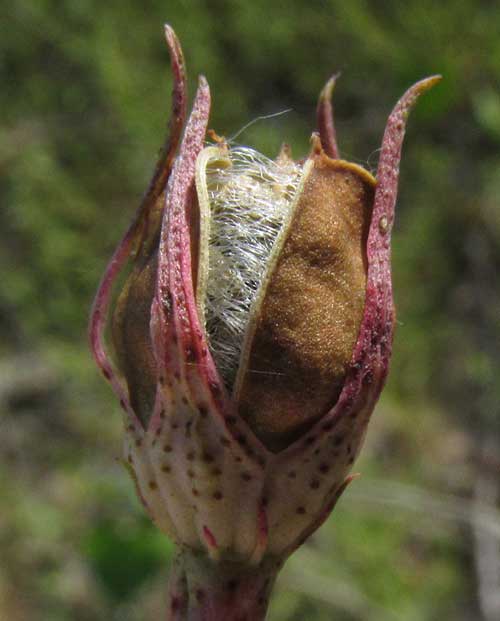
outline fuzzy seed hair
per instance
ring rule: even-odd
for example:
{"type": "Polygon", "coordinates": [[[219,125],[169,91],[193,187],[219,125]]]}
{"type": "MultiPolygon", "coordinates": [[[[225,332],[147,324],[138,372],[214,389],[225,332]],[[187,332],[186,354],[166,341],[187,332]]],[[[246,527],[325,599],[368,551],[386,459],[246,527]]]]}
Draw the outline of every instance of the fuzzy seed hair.
{"type": "Polygon", "coordinates": [[[300,182],[302,167],[289,160],[276,162],[247,147],[234,147],[229,152],[231,167],[207,167],[206,179],[210,208],[210,224],[208,274],[205,306],[206,328],[212,353],[228,389],[232,388],[238,367],[242,346],[252,307],[265,274],[271,252],[290,210],[300,182]]]}

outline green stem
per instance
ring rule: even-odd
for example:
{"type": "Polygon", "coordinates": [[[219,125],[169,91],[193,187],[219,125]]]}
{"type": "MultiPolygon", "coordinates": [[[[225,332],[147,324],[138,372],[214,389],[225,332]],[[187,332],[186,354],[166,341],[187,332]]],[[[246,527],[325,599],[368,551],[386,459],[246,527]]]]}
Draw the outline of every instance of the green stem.
{"type": "Polygon", "coordinates": [[[276,576],[281,564],[275,560],[265,560],[255,567],[232,561],[214,562],[206,556],[184,549],[179,552],[172,565],[168,589],[168,608],[167,621],[264,621],[266,614],[270,595],[276,576]]]}

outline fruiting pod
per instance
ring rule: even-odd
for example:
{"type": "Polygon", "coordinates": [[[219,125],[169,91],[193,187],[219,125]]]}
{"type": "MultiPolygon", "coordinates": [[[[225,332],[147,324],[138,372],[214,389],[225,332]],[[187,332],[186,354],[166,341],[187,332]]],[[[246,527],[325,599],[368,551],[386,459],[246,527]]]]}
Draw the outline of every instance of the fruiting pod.
{"type": "Polygon", "coordinates": [[[394,324],[390,263],[390,241],[396,198],[399,161],[407,115],[418,96],[440,78],[432,77],[413,85],[395,106],[385,129],[376,178],[358,165],[339,159],[331,111],[332,78],[321,92],[318,108],[318,133],[313,135],[309,157],[294,163],[286,147],[274,163],[248,147],[229,147],[222,138],[205,148],[210,102],[209,86],[201,77],[191,113],[186,123],[186,81],[181,49],[171,28],[166,29],[175,80],[170,132],[151,184],[134,221],[111,260],[98,291],[91,319],[90,333],[95,359],[117,394],[125,414],[125,458],[147,510],[157,525],[180,545],[215,562],[268,567],[271,558],[281,561],[324,521],[344,488],[387,374],[394,324]],[[111,313],[113,284],[128,261],[131,268],[111,313]],[[104,330],[110,316],[115,363],[106,353],[104,330]]]}

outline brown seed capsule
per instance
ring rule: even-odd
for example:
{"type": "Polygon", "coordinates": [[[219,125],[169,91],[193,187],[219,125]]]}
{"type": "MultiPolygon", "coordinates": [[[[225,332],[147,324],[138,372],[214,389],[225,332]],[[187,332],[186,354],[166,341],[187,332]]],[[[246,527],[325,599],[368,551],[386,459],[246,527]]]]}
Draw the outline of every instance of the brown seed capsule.
{"type": "Polygon", "coordinates": [[[312,155],[304,167],[303,179],[288,226],[276,248],[253,319],[237,382],[237,401],[240,413],[270,449],[279,450],[300,436],[335,404],[342,388],[360,327],[364,308],[367,267],[366,244],[372,209],[375,180],[369,173],[354,164],[332,159],[322,153],[312,155]]]}
{"type": "Polygon", "coordinates": [[[114,311],[112,325],[112,336],[118,364],[128,384],[132,406],[141,422],[146,426],[153,410],[157,382],[156,363],[151,345],[150,328],[150,310],[155,289],[157,258],[157,250],[151,242],[143,242],[133,268],[118,299],[114,311]]]}

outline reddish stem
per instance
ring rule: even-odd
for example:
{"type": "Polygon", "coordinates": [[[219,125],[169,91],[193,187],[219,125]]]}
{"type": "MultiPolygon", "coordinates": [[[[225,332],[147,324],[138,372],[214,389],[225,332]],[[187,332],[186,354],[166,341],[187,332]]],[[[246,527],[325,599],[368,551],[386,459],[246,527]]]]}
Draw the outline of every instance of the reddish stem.
{"type": "Polygon", "coordinates": [[[168,588],[168,606],[167,621],[264,621],[268,606],[270,594],[281,563],[274,560],[267,560],[255,566],[251,566],[233,561],[212,562],[205,554],[196,554],[185,549],[179,552],[172,565],[168,588]]]}

